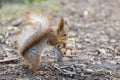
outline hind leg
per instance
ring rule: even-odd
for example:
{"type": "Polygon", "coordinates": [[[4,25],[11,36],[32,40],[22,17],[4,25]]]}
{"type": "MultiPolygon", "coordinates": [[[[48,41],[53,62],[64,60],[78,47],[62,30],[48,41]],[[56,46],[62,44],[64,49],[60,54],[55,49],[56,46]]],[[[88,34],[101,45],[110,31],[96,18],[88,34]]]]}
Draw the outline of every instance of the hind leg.
{"type": "Polygon", "coordinates": [[[39,68],[40,60],[40,54],[25,54],[24,57],[24,59],[28,66],[31,71],[35,73],[40,74],[44,72],[42,71],[41,71],[37,68],[39,68]]]}
{"type": "Polygon", "coordinates": [[[44,72],[38,69],[39,68],[40,60],[40,55],[35,55],[33,60],[34,60],[32,65],[30,66],[30,70],[34,72],[34,73],[41,74],[44,72]]]}

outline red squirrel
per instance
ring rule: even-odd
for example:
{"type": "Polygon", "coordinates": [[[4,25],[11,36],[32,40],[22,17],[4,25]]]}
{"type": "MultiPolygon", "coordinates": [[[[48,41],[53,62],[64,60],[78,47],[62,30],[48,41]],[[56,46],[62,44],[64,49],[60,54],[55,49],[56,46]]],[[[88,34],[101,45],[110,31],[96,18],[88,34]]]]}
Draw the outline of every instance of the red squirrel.
{"type": "Polygon", "coordinates": [[[64,26],[64,19],[62,16],[59,23],[57,26],[52,26],[50,21],[48,17],[46,16],[36,14],[28,13],[27,13],[26,17],[26,21],[28,24],[24,27],[22,29],[20,33],[16,38],[16,47],[19,55],[21,55],[28,66],[30,70],[36,73],[41,73],[44,71],[41,71],[37,68],[39,67],[41,54],[46,45],[49,45],[54,46],[58,44],[65,44],[67,39],[67,32],[65,27],[64,26]]]}

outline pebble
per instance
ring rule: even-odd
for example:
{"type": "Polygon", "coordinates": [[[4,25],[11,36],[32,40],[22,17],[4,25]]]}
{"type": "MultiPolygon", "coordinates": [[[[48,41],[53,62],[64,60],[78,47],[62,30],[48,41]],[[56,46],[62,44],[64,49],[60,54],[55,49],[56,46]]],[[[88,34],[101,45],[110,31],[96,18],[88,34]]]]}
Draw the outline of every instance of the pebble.
{"type": "Polygon", "coordinates": [[[69,32],[68,35],[70,37],[76,37],[77,35],[76,36],[75,32],[69,32]]]}
{"type": "Polygon", "coordinates": [[[102,54],[106,54],[106,51],[103,49],[98,49],[98,51],[102,54]]]}
{"type": "Polygon", "coordinates": [[[2,37],[4,36],[0,35],[0,41],[4,38],[2,37]]]}
{"type": "Polygon", "coordinates": [[[68,57],[63,57],[63,61],[69,61],[71,59],[68,57]]]}

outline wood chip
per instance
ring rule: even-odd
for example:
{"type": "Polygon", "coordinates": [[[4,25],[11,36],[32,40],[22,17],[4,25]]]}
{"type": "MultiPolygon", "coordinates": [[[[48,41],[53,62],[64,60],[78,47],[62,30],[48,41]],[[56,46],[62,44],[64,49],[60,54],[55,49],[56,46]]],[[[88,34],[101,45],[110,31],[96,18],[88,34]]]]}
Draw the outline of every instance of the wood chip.
{"type": "Polygon", "coordinates": [[[11,61],[16,60],[19,58],[17,57],[7,57],[2,60],[0,60],[0,63],[7,62],[11,61]]]}

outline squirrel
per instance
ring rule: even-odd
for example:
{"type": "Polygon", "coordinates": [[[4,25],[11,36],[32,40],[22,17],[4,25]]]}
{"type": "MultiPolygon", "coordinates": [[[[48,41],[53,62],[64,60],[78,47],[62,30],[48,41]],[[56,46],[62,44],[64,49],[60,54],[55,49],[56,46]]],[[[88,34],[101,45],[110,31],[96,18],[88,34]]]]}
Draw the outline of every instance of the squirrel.
{"type": "Polygon", "coordinates": [[[40,73],[44,72],[38,69],[39,67],[41,54],[46,45],[50,45],[53,46],[61,44],[65,44],[67,39],[67,31],[65,27],[64,26],[64,19],[65,18],[61,17],[60,21],[57,26],[55,26],[51,25],[51,23],[48,17],[49,16],[45,16],[36,14],[27,13],[26,16],[26,21],[27,25],[24,27],[22,29],[20,33],[16,38],[16,43],[17,53],[22,56],[23,60],[25,61],[28,66],[28,68],[32,71],[36,73],[40,73]]]}

